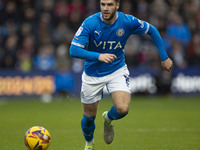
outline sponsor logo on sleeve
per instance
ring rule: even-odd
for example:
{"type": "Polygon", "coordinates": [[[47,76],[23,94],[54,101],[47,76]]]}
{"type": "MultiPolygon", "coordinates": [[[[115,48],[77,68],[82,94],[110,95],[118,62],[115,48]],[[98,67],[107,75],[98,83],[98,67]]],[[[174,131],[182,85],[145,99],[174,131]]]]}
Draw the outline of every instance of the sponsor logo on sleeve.
{"type": "Polygon", "coordinates": [[[82,33],[83,29],[82,27],[79,27],[78,31],[76,32],[75,36],[78,36],[82,33]]]}

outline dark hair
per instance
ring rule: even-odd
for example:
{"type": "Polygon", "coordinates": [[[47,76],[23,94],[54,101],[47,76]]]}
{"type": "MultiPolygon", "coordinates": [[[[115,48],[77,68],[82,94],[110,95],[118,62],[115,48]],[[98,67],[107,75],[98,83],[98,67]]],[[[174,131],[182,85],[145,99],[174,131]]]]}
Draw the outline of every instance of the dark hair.
{"type": "MultiPolygon", "coordinates": [[[[119,3],[121,1],[119,0],[115,0],[116,3],[119,3]]],[[[102,0],[100,0],[100,1],[101,1],[102,0]]]]}

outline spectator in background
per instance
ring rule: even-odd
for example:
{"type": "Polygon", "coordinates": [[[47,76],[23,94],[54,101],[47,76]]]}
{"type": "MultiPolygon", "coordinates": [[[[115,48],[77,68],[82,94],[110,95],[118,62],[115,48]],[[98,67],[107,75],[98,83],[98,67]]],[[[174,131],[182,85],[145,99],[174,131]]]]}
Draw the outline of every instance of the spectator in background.
{"type": "Polygon", "coordinates": [[[69,17],[69,21],[70,25],[69,23],[70,28],[74,31],[80,26],[80,23],[84,18],[86,14],[86,10],[85,6],[81,0],[72,0],[72,1],[68,6],[69,14],[68,12],[69,17]]]}
{"type": "Polygon", "coordinates": [[[126,14],[132,14],[133,9],[132,6],[132,5],[130,0],[126,0],[122,3],[121,7],[121,11],[125,13],[126,14]]]}
{"type": "Polygon", "coordinates": [[[16,34],[18,31],[18,25],[14,22],[15,21],[11,19],[7,19],[3,24],[1,28],[0,27],[1,31],[0,29],[0,34],[2,37],[4,41],[9,35],[16,34]]]}
{"type": "Polygon", "coordinates": [[[155,0],[151,3],[150,8],[150,14],[151,12],[150,18],[150,22],[156,26],[159,30],[164,30],[166,27],[166,23],[167,15],[166,15],[169,11],[169,7],[166,2],[165,0],[155,0]]]}
{"type": "Polygon", "coordinates": [[[37,33],[38,33],[38,41],[37,41],[39,45],[50,44],[52,43],[52,35],[53,27],[50,25],[52,25],[51,22],[52,20],[50,19],[52,19],[49,13],[43,12],[40,17],[39,26],[37,33]]]}
{"type": "Polygon", "coordinates": [[[37,53],[33,60],[33,65],[34,69],[44,71],[50,71],[55,70],[56,66],[56,58],[54,56],[54,46],[50,44],[47,44],[42,46],[39,48],[38,55],[37,53]]]}
{"type": "Polygon", "coordinates": [[[36,20],[37,22],[36,17],[36,10],[30,6],[32,5],[28,3],[23,5],[22,6],[22,16],[23,16],[22,20],[23,22],[27,22],[31,24],[32,26],[36,26],[37,23],[36,20]]]}
{"type": "Polygon", "coordinates": [[[55,78],[56,92],[59,95],[66,97],[66,95],[70,95],[74,89],[75,87],[75,81],[74,77],[72,73],[70,59],[68,51],[68,48],[67,48],[65,43],[64,42],[60,44],[59,44],[56,50],[57,66],[56,72],[55,74],[55,78]]]}
{"type": "Polygon", "coordinates": [[[36,14],[34,13],[36,13],[34,9],[32,7],[28,6],[27,5],[27,9],[25,6],[23,14],[24,15],[24,19],[22,20],[29,22],[30,22],[34,21],[36,14]]]}
{"type": "Polygon", "coordinates": [[[183,17],[184,17],[186,22],[192,33],[195,33],[196,31],[197,28],[198,30],[198,13],[200,6],[198,3],[200,2],[193,0],[188,0],[190,1],[185,1],[184,6],[183,17]]]}
{"type": "Polygon", "coordinates": [[[80,20],[83,20],[81,19],[81,15],[80,11],[73,11],[71,14],[69,20],[70,18],[69,24],[70,28],[74,31],[76,29],[80,26],[80,20]]]}
{"type": "MultiPolygon", "coordinates": [[[[35,40],[33,35],[29,34],[26,35],[25,33],[22,34],[27,36],[24,37],[22,41],[21,48],[20,48],[18,53],[17,54],[17,63],[16,68],[21,71],[26,72],[31,71],[32,67],[32,59],[35,49],[35,40]]],[[[28,33],[27,31],[26,33],[28,33]]]]}
{"type": "Polygon", "coordinates": [[[53,14],[54,0],[42,0],[44,1],[40,1],[42,2],[41,11],[42,12],[46,12],[51,14],[52,16],[53,14]]]}
{"type": "Polygon", "coordinates": [[[167,26],[166,30],[166,34],[163,39],[164,42],[168,52],[172,57],[173,60],[176,67],[183,68],[187,67],[187,63],[185,60],[185,55],[188,48],[189,44],[191,40],[191,33],[189,28],[186,23],[183,22],[183,18],[175,11],[171,11],[169,14],[168,19],[169,23],[167,26]]]}
{"type": "Polygon", "coordinates": [[[3,58],[2,67],[6,69],[8,68],[10,69],[15,68],[16,61],[17,61],[16,55],[18,47],[17,42],[18,42],[18,38],[15,34],[11,34],[13,35],[10,35],[7,39],[5,43],[3,58]]]}
{"type": "Polygon", "coordinates": [[[67,23],[63,21],[60,21],[55,28],[53,32],[53,40],[56,45],[57,45],[64,41],[65,42],[70,43],[70,42],[73,37],[74,32],[69,28],[67,23]]]}
{"type": "Polygon", "coordinates": [[[126,51],[125,55],[126,59],[125,59],[128,66],[130,66],[128,65],[132,66],[136,67],[139,63],[139,57],[140,49],[139,49],[141,44],[141,40],[139,36],[137,35],[131,35],[128,40],[125,47],[125,51],[126,51]]]}
{"type": "Polygon", "coordinates": [[[151,69],[157,69],[158,67],[159,66],[154,64],[157,62],[158,62],[159,56],[158,58],[158,53],[154,50],[156,49],[152,43],[153,42],[151,42],[147,40],[145,41],[143,41],[141,46],[140,44],[140,52],[138,56],[140,65],[144,67],[151,67],[151,69]]]}
{"type": "Polygon", "coordinates": [[[97,5],[98,7],[97,2],[96,0],[87,0],[86,5],[87,9],[86,10],[86,16],[88,17],[93,14],[97,12],[98,10],[97,5]]]}
{"type": "Polygon", "coordinates": [[[21,24],[20,34],[20,38],[22,39],[26,37],[27,36],[32,35],[33,31],[32,26],[30,23],[24,22],[21,24]]]}
{"type": "Polygon", "coordinates": [[[187,65],[185,53],[184,47],[181,45],[181,43],[174,39],[174,41],[173,39],[171,43],[172,47],[172,57],[174,61],[172,62],[174,62],[174,66],[180,68],[185,68],[187,65]]]}
{"type": "Polygon", "coordinates": [[[20,51],[17,56],[18,60],[17,58],[16,67],[16,69],[23,72],[27,72],[31,71],[32,67],[32,61],[31,63],[32,59],[31,56],[26,53],[22,51],[20,51]]]}
{"type": "Polygon", "coordinates": [[[21,49],[20,50],[24,53],[25,53],[30,56],[33,56],[35,49],[35,39],[33,35],[27,35],[27,36],[23,38],[21,46],[21,49]]]}
{"type": "Polygon", "coordinates": [[[195,33],[192,39],[192,43],[191,41],[188,51],[188,62],[190,66],[200,66],[200,32],[196,32],[198,33],[195,33]]]}
{"type": "Polygon", "coordinates": [[[148,2],[144,0],[137,0],[137,15],[136,16],[142,20],[148,21],[149,14],[148,13],[148,7],[149,9],[148,4],[148,2]]]}
{"type": "Polygon", "coordinates": [[[68,6],[68,13],[69,17],[75,12],[79,12],[81,15],[81,19],[83,19],[86,13],[86,9],[85,5],[84,5],[82,0],[72,0],[72,1],[68,6]]]}
{"type": "Polygon", "coordinates": [[[69,14],[68,5],[68,1],[64,0],[57,0],[54,5],[53,12],[56,22],[61,21],[66,21],[66,18],[68,18],[68,12],[69,14]]]}
{"type": "Polygon", "coordinates": [[[75,80],[73,75],[70,69],[69,70],[69,65],[63,63],[59,65],[57,70],[55,74],[55,79],[56,93],[57,93],[62,96],[62,94],[65,98],[66,96],[67,95],[73,94],[72,93],[75,87],[75,80]]]}
{"type": "Polygon", "coordinates": [[[191,38],[191,34],[189,29],[187,25],[187,24],[184,23],[182,18],[177,12],[173,11],[172,10],[169,14],[168,18],[169,20],[169,25],[167,26],[166,33],[168,36],[171,44],[171,40],[175,39],[176,40],[182,44],[184,46],[185,50],[190,42],[191,38]]]}
{"type": "Polygon", "coordinates": [[[4,6],[1,13],[0,14],[0,19],[1,17],[0,21],[3,23],[7,21],[8,20],[13,20],[13,23],[14,21],[17,25],[19,23],[21,19],[19,7],[18,8],[16,2],[12,1],[6,1],[3,6],[4,6]]]}
{"type": "MultiPolygon", "coordinates": [[[[63,43],[59,44],[56,50],[57,67],[60,68],[64,68],[62,67],[58,67],[60,66],[72,66],[69,64],[71,64],[70,60],[69,51],[67,46],[64,41],[63,43]]],[[[68,67],[65,69],[70,68],[68,67]]]]}

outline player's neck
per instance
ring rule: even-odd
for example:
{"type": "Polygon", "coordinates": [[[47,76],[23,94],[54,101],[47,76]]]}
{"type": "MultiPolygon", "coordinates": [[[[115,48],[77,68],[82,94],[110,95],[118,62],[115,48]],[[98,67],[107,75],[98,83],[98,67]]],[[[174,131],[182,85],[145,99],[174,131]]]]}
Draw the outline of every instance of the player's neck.
{"type": "Polygon", "coordinates": [[[117,15],[117,11],[111,20],[104,20],[103,18],[103,21],[107,24],[111,25],[116,21],[117,15]]]}

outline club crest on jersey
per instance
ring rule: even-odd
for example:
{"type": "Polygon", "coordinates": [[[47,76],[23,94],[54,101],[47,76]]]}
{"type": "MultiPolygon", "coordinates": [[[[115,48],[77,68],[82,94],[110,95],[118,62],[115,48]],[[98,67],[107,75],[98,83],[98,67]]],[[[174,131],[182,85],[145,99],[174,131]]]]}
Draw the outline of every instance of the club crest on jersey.
{"type": "Polygon", "coordinates": [[[117,36],[120,37],[124,35],[125,31],[122,29],[118,29],[116,33],[117,36]]]}
{"type": "Polygon", "coordinates": [[[80,35],[83,30],[82,26],[81,28],[80,26],[79,28],[75,35],[78,36],[80,35]]]}

